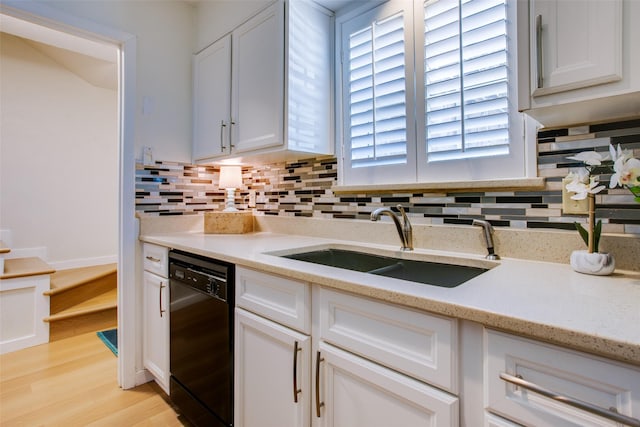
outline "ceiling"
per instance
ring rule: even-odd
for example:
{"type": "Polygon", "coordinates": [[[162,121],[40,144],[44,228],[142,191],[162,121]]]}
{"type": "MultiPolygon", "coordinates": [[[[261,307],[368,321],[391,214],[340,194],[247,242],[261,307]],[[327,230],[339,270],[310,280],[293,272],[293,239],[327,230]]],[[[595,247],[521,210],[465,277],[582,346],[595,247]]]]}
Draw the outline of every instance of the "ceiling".
{"type": "MultiPolygon", "coordinates": [[[[0,14],[0,31],[6,33],[23,38],[32,47],[95,86],[113,90],[117,90],[117,59],[118,51],[115,46],[78,37],[19,19],[5,14],[0,14]]],[[[368,0],[315,0],[321,5],[331,10],[336,11],[368,0]]],[[[202,0],[183,0],[195,4],[202,0]]]]}
{"type": "Polygon", "coordinates": [[[99,87],[112,90],[117,90],[118,69],[117,64],[118,50],[115,46],[78,37],[19,19],[8,15],[0,14],[0,31],[22,38],[32,47],[93,85],[99,87]]]}

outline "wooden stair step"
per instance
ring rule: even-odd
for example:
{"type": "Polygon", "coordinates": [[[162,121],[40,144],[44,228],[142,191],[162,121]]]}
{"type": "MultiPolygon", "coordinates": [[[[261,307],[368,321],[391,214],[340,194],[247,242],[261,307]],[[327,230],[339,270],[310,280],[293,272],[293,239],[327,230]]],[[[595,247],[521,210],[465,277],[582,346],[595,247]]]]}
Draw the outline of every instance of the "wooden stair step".
{"type": "Polygon", "coordinates": [[[117,308],[117,289],[112,289],[110,291],[97,295],[71,307],[49,316],[43,320],[50,323],[75,317],[79,317],[87,314],[99,312],[117,308]]]}
{"type": "Polygon", "coordinates": [[[10,258],[4,260],[4,273],[0,274],[0,279],[7,279],[55,273],[55,269],[38,257],[29,257],[25,258],[10,258]]]}
{"type": "Polygon", "coordinates": [[[5,254],[10,252],[10,248],[1,240],[0,241],[0,254],[5,254]]]}
{"type": "Polygon", "coordinates": [[[50,296],[65,292],[76,287],[82,286],[88,283],[108,276],[117,272],[117,263],[69,269],[57,271],[51,277],[51,289],[44,294],[50,296]]]}

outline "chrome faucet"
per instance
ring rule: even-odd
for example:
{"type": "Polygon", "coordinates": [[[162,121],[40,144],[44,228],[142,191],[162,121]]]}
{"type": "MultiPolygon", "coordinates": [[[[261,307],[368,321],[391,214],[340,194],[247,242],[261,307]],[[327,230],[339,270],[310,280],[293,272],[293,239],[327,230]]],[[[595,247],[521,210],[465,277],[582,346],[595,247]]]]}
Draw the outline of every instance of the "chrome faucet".
{"type": "Polygon", "coordinates": [[[496,260],[500,259],[499,255],[495,253],[494,248],[493,237],[492,239],[493,228],[489,222],[484,220],[480,220],[474,219],[472,223],[475,226],[479,226],[483,228],[485,241],[488,253],[485,259],[496,260]]]}
{"type": "Polygon", "coordinates": [[[401,250],[405,251],[414,250],[413,243],[412,227],[403,207],[397,204],[397,208],[400,212],[402,216],[402,224],[401,224],[397,214],[389,208],[385,207],[374,210],[371,214],[371,221],[377,221],[383,213],[384,214],[390,216],[395,224],[400,238],[402,242],[401,250]]]}

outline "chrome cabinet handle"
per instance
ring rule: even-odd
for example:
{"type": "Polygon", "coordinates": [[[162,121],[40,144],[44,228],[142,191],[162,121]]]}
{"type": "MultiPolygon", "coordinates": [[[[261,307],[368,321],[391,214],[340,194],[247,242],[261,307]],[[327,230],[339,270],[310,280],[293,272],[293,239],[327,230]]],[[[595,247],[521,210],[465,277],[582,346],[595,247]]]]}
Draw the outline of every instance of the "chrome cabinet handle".
{"type": "MultiPolygon", "coordinates": [[[[231,133],[230,134],[230,147],[231,149],[235,148],[235,143],[234,145],[231,137],[231,133]]],[[[238,123],[232,119],[230,122],[232,126],[234,126],[238,123]]],[[[231,130],[229,131],[231,132],[231,130]]]]}
{"type": "Polygon", "coordinates": [[[535,19],[536,31],[536,56],[537,78],[537,88],[543,88],[543,55],[542,48],[543,50],[542,41],[542,15],[537,15],[535,19]]]}
{"type": "Polygon", "coordinates": [[[146,255],[146,259],[153,262],[160,262],[161,260],[161,259],[153,257],[153,256],[148,255],[147,257],[146,255]]]}
{"type": "Polygon", "coordinates": [[[640,427],[640,420],[618,413],[614,407],[606,409],[578,399],[562,395],[525,380],[520,376],[515,376],[502,372],[499,376],[502,380],[541,395],[585,411],[602,417],[618,423],[633,427],[640,427]]]}
{"type": "Polygon", "coordinates": [[[221,152],[223,152],[227,149],[226,148],[224,144],[224,128],[227,126],[223,119],[222,121],[221,119],[220,132],[220,146],[221,152]]]}
{"type": "Polygon", "coordinates": [[[298,341],[294,341],[293,362],[293,387],[294,403],[298,403],[298,394],[302,392],[302,390],[298,389],[297,380],[297,364],[298,352],[300,352],[303,350],[299,346],[298,341]]]}
{"type": "Polygon", "coordinates": [[[320,363],[325,360],[321,356],[321,352],[317,351],[316,359],[315,382],[315,397],[316,415],[319,419],[321,416],[321,408],[325,403],[320,401],[320,387],[319,383],[320,379],[320,363]]]}
{"type": "Polygon", "coordinates": [[[159,313],[161,318],[163,317],[163,313],[164,313],[167,311],[162,308],[162,291],[166,286],[163,285],[161,281],[160,283],[159,292],[159,313]]]}

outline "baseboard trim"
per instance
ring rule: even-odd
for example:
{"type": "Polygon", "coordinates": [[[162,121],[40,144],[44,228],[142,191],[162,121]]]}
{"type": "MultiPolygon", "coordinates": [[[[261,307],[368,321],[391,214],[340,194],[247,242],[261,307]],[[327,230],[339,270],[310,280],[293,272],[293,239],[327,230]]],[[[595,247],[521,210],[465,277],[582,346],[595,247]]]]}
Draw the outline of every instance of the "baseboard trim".
{"type": "MultiPolygon", "coordinates": [[[[47,247],[21,248],[22,249],[11,248],[10,246],[11,251],[5,255],[5,259],[16,258],[23,258],[36,257],[46,261],[48,257],[47,247]]],[[[4,239],[5,245],[9,245],[4,239]]]]}
{"type": "Polygon", "coordinates": [[[116,255],[103,256],[99,257],[85,258],[70,260],[54,262],[48,262],[52,267],[57,270],[65,270],[73,268],[77,268],[108,264],[117,263],[118,259],[117,253],[116,255]]]}

